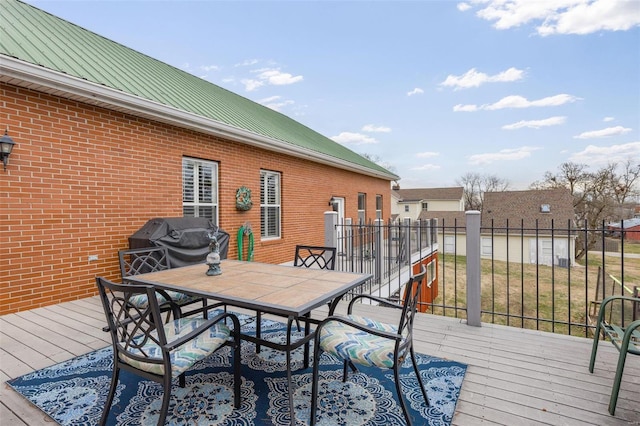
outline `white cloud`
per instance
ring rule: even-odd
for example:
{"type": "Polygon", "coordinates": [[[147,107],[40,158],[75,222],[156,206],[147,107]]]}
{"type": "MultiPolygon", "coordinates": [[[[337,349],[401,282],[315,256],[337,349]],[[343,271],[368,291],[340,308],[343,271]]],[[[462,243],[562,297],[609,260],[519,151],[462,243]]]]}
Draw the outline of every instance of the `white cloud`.
{"type": "Polygon", "coordinates": [[[495,153],[476,154],[469,157],[468,162],[473,165],[483,165],[490,164],[497,161],[515,161],[524,159],[530,157],[532,152],[541,148],[529,147],[528,146],[512,149],[505,149],[495,153]]]}
{"type": "Polygon", "coordinates": [[[485,104],[480,106],[474,105],[458,105],[454,106],[454,111],[459,112],[457,111],[471,112],[479,110],[497,110],[509,108],[519,108],[540,107],[559,106],[568,103],[572,103],[582,98],[580,98],[566,94],[560,94],[536,100],[530,101],[523,97],[518,95],[513,95],[505,97],[498,101],[492,104],[485,104]]]}
{"type": "Polygon", "coordinates": [[[523,97],[515,95],[506,97],[493,104],[484,106],[483,109],[492,110],[497,110],[507,108],[521,108],[538,107],[557,106],[574,102],[580,98],[565,94],[560,94],[554,96],[543,98],[538,100],[530,101],[523,97]]]}
{"type": "Polygon", "coordinates": [[[467,3],[462,2],[457,4],[457,8],[458,10],[463,12],[472,8],[472,6],[467,3]]]}
{"type": "Polygon", "coordinates": [[[439,156],[441,154],[438,152],[420,152],[422,153],[418,153],[415,155],[419,158],[430,158],[439,156]]]}
{"type": "Polygon", "coordinates": [[[610,122],[615,120],[615,118],[613,117],[606,117],[602,120],[605,122],[610,122]]]}
{"type": "Polygon", "coordinates": [[[482,4],[476,15],[482,19],[494,22],[493,26],[497,29],[508,29],[535,22],[541,24],[536,28],[538,35],[545,36],[555,34],[577,34],[582,35],[602,31],[624,31],[640,25],[640,17],[636,0],[554,0],[542,1],[520,0],[478,0],[471,3],[482,4]]]}
{"type": "Polygon", "coordinates": [[[369,132],[374,132],[389,133],[391,132],[391,128],[383,126],[376,126],[372,124],[368,124],[364,126],[363,125],[362,131],[369,132]]]}
{"type": "Polygon", "coordinates": [[[284,73],[277,69],[263,69],[261,70],[257,70],[258,74],[258,79],[268,84],[275,85],[286,85],[293,84],[299,82],[303,80],[303,76],[294,76],[289,73],[284,73]]]}
{"type": "Polygon", "coordinates": [[[626,31],[636,26],[640,25],[640,13],[638,13],[638,6],[635,0],[630,1],[618,0],[597,0],[589,3],[583,3],[568,9],[563,13],[558,14],[556,19],[547,19],[541,26],[537,28],[539,34],[543,35],[558,34],[576,34],[581,35],[588,34],[600,31],[626,31]]]}
{"type": "Polygon", "coordinates": [[[511,124],[503,126],[502,129],[508,130],[512,130],[524,128],[531,128],[538,129],[544,127],[554,126],[564,124],[566,121],[566,117],[562,116],[555,116],[545,119],[539,120],[521,121],[511,124]]]}
{"type": "Polygon", "coordinates": [[[203,65],[199,68],[207,72],[216,71],[220,70],[220,67],[216,65],[203,65]]]}
{"type": "Polygon", "coordinates": [[[411,96],[419,94],[423,94],[424,93],[423,89],[419,88],[415,88],[409,92],[407,92],[407,96],[411,96]]]}
{"type": "Polygon", "coordinates": [[[477,87],[485,83],[502,82],[510,82],[522,79],[525,71],[512,67],[493,76],[477,71],[474,67],[461,76],[450,75],[440,84],[441,86],[454,87],[454,90],[477,87]]]}
{"type": "Polygon", "coordinates": [[[255,79],[244,79],[240,81],[245,87],[245,91],[253,91],[265,85],[288,85],[303,81],[303,76],[293,76],[293,74],[281,72],[279,69],[266,68],[255,70],[251,72],[257,75],[255,79]]]}
{"type": "Polygon", "coordinates": [[[294,101],[290,100],[280,100],[283,98],[280,96],[274,96],[266,98],[257,101],[261,104],[276,111],[280,111],[283,107],[291,105],[295,103],[294,101]]]}
{"type": "Polygon", "coordinates": [[[338,135],[329,138],[336,142],[345,145],[352,145],[375,144],[379,142],[376,139],[369,136],[358,133],[347,132],[343,132],[338,135]]]}
{"type": "Polygon", "coordinates": [[[252,91],[264,85],[264,83],[260,81],[252,79],[242,79],[241,82],[245,87],[246,92],[247,91],[252,91]]]}
{"type": "Polygon", "coordinates": [[[602,138],[621,135],[629,132],[633,129],[629,128],[625,128],[621,126],[617,126],[615,127],[611,127],[599,130],[590,131],[584,132],[578,135],[574,136],[574,138],[579,139],[585,139],[602,138]]]}
{"type": "Polygon", "coordinates": [[[441,169],[441,166],[432,164],[426,164],[424,165],[411,168],[411,170],[425,171],[436,170],[441,169]]]}
{"type": "Polygon", "coordinates": [[[477,105],[466,105],[458,104],[453,107],[453,111],[456,112],[474,112],[478,110],[479,109],[477,105]]]}
{"type": "Polygon", "coordinates": [[[606,165],[610,163],[623,162],[630,158],[640,158],[640,141],[625,144],[608,146],[602,146],[588,145],[585,149],[570,156],[569,160],[573,162],[596,166],[606,165]]]}
{"type": "Polygon", "coordinates": [[[235,64],[234,66],[236,67],[251,66],[257,64],[259,61],[256,59],[248,59],[240,63],[235,64]]]}

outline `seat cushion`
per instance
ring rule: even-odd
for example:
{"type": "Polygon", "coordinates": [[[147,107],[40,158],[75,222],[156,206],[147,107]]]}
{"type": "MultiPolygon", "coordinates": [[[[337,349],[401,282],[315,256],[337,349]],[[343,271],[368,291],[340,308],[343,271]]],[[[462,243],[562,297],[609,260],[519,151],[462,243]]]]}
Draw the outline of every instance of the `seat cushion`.
{"type": "MultiPolygon", "coordinates": [[[[230,329],[223,323],[218,323],[196,337],[170,352],[170,358],[172,369],[172,378],[180,375],[194,364],[208,356],[220,347],[229,339],[230,329]]],[[[207,321],[201,318],[182,318],[163,325],[165,333],[168,342],[173,341],[191,332],[207,321]]],[[[123,362],[141,370],[160,375],[164,375],[164,365],[135,360],[127,356],[126,353],[120,352],[119,357],[123,362]]],[[[136,355],[145,356],[151,359],[162,360],[163,356],[160,346],[151,341],[147,341],[141,348],[129,348],[128,352],[136,355]]]]}
{"type": "MultiPolygon", "coordinates": [[[[148,298],[146,294],[137,294],[133,295],[128,299],[129,303],[139,309],[146,309],[148,306],[148,298]]],[[[156,293],[157,300],[159,305],[163,305],[167,302],[166,298],[160,293],[156,293]]]]}
{"type": "MultiPolygon", "coordinates": [[[[342,359],[348,359],[355,363],[366,366],[374,366],[382,368],[393,368],[394,361],[395,340],[379,337],[337,321],[329,321],[322,329],[319,337],[321,349],[342,359]]],[[[397,327],[367,318],[355,315],[347,315],[348,319],[371,328],[397,334],[397,327]]]]}
{"type": "Polygon", "coordinates": [[[201,299],[202,298],[195,297],[187,294],[174,291],[167,291],[167,293],[172,300],[179,305],[183,305],[195,302],[201,299]]]}
{"type": "MultiPolygon", "coordinates": [[[[195,302],[199,300],[199,298],[182,293],[174,291],[166,291],[167,295],[176,303],[179,305],[184,305],[195,302]]],[[[129,302],[139,309],[145,309],[148,305],[148,298],[146,294],[138,294],[130,297],[129,302]]],[[[159,305],[161,306],[166,303],[167,303],[167,299],[160,293],[156,293],[157,300],[159,305]]]]}

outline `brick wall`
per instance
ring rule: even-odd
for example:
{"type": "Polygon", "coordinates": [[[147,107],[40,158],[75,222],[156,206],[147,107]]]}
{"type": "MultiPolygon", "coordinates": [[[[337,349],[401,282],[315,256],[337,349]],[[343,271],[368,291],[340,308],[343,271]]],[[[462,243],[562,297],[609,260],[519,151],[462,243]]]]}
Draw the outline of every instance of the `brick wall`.
{"type": "Polygon", "coordinates": [[[346,198],[345,217],[357,218],[357,192],[367,193],[367,215],[375,218],[375,195],[382,194],[384,198],[384,217],[388,218],[390,206],[389,182],[267,151],[183,129],[5,84],[0,82],[0,131],[8,126],[9,134],[16,143],[6,173],[1,172],[0,235],[0,315],[81,298],[96,294],[95,276],[100,275],[118,281],[117,250],[128,247],[128,237],[151,218],[182,216],[182,157],[187,156],[219,162],[219,226],[230,234],[229,258],[237,257],[236,232],[246,222],[252,222],[255,239],[254,260],[271,263],[291,261],[296,243],[323,244],[323,214],[332,195],[346,198]],[[282,172],[282,239],[260,242],[259,174],[261,168],[282,172]],[[235,190],[244,185],[252,190],[255,206],[245,213],[235,209],[235,190]],[[99,257],[97,261],[88,261],[90,255],[99,257]]]}

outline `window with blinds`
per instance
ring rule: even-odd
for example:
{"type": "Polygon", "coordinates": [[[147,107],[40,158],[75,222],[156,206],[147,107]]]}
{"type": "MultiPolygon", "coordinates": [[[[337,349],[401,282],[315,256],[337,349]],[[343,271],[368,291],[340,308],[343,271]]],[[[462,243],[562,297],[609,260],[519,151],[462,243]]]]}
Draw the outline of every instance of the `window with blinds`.
{"type": "Polygon", "coordinates": [[[281,184],[280,173],[266,170],[260,171],[260,181],[261,187],[260,196],[261,218],[261,237],[265,239],[280,238],[281,234],[281,184]]]}
{"type": "Polygon", "coordinates": [[[358,193],[358,219],[360,224],[365,224],[366,218],[366,194],[362,193],[358,193]]]}
{"type": "Polygon", "coordinates": [[[218,225],[218,163],[210,161],[200,160],[189,158],[183,158],[183,217],[205,217],[211,220],[214,224],[218,225]]]}

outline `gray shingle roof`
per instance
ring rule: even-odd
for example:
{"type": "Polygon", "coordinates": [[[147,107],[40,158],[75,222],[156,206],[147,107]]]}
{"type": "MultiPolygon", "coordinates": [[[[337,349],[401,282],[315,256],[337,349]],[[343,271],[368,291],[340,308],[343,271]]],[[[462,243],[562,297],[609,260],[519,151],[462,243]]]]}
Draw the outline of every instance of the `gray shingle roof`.
{"type": "Polygon", "coordinates": [[[403,189],[398,189],[393,191],[399,200],[405,202],[428,200],[458,200],[462,199],[463,193],[463,187],[448,187],[444,188],[425,188],[403,189]]]}
{"type": "Polygon", "coordinates": [[[488,192],[484,194],[483,208],[481,218],[481,226],[486,229],[493,226],[495,233],[501,233],[508,224],[509,228],[518,228],[522,227],[526,230],[533,230],[536,226],[547,234],[552,226],[556,229],[567,229],[570,223],[574,227],[574,219],[573,198],[568,189],[559,188],[557,189],[495,192],[488,192]],[[548,206],[548,212],[544,211],[543,206],[548,206]]]}
{"type": "Polygon", "coordinates": [[[438,227],[443,227],[444,226],[447,231],[454,227],[460,228],[459,232],[463,234],[466,230],[462,229],[466,227],[466,213],[462,211],[422,211],[419,216],[419,220],[434,219],[438,219],[438,227]]]}
{"type": "MultiPolygon", "coordinates": [[[[0,0],[0,80],[16,84],[17,78],[8,75],[7,58],[15,58],[50,72],[60,73],[135,97],[199,116],[213,125],[219,123],[229,128],[256,135],[285,146],[281,151],[287,152],[286,145],[309,154],[317,153],[317,158],[333,158],[355,166],[355,171],[370,170],[374,175],[394,180],[399,177],[384,168],[298,122],[280,113],[134,50],[17,0],[0,0]]],[[[64,97],[63,89],[57,87],[55,94],[64,97]]],[[[135,108],[128,112],[136,114],[135,108]]],[[[89,92],[87,99],[92,100],[89,92]]]]}

